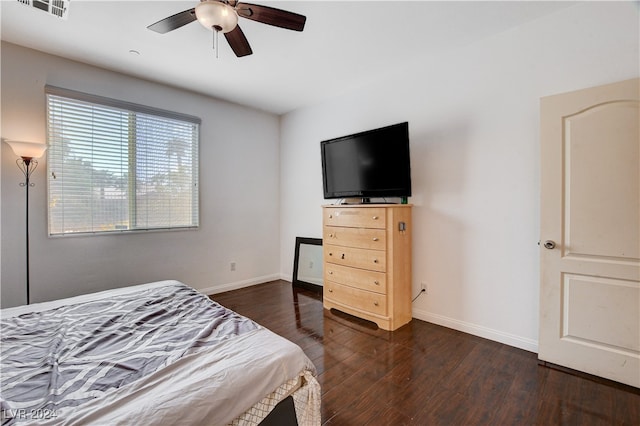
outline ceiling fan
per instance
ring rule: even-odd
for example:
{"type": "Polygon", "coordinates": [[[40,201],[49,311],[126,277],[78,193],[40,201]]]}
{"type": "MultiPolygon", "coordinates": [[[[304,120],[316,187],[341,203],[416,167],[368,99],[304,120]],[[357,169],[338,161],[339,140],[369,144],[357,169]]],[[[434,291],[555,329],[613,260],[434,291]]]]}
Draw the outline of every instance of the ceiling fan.
{"type": "Polygon", "coordinates": [[[164,34],[197,20],[206,28],[218,33],[222,32],[237,57],[247,56],[253,53],[246,37],[238,24],[239,17],[245,18],[278,27],[298,31],[303,31],[306,20],[305,16],[279,9],[253,4],[239,2],[235,0],[202,0],[198,5],[192,8],[168,17],[146,27],[156,32],[164,34]]]}

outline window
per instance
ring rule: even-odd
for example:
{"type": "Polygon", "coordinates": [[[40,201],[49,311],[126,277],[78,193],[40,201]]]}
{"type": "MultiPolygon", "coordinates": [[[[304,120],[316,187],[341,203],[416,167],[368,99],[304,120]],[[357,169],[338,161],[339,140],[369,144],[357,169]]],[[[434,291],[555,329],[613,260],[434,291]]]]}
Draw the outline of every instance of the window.
{"type": "Polygon", "coordinates": [[[48,133],[48,187],[49,235],[123,232],[156,229],[193,228],[198,227],[198,151],[200,118],[192,117],[53,87],[46,86],[48,133]]]}

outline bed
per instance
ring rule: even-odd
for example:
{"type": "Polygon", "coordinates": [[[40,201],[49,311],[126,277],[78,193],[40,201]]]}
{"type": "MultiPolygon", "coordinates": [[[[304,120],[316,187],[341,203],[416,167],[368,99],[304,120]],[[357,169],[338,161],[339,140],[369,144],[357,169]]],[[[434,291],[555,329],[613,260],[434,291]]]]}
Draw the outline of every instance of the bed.
{"type": "Polygon", "coordinates": [[[315,378],[315,368],[299,347],[248,319],[212,301],[208,297],[177,281],[163,281],[55,301],[5,309],[0,312],[1,347],[0,410],[3,425],[19,424],[64,425],[96,424],[121,425],[255,425],[282,422],[273,418],[274,413],[292,414],[288,406],[295,409],[294,425],[320,425],[320,387],[315,378]]]}

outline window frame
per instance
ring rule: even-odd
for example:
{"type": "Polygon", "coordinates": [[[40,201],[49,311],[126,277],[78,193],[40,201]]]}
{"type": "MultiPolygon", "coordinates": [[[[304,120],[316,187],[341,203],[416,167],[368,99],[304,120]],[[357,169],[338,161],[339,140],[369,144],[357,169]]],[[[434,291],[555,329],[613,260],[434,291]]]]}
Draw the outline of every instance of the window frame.
{"type": "MultiPolygon", "coordinates": [[[[139,227],[137,226],[126,229],[93,230],[89,231],[69,232],[64,231],[52,233],[52,220],[50,184],[51,174],[50,150],[47,151],[47,234],[51,238],[83,236],[112,235],[154,232],[196,230],[200,225],[200,127],[202,122],[200,118],[193,116],[106,97],[53,86],[45,85],[46,137],[48,145],[52,139],[50,131],[49,95],[60,97],[74,101],[85,102],[100,107],[100,106],[117,109],[128,112],[136,120],[139,114],[179,121],[195,125],[195,136],[192,147],[192,177],[195,188],[191,188],[191,196],[196,198],[193,207],[192,220],[190,225],[150,227],[147,225],[139,227]]],[[[136,182],[135,172],[137,161],[135,158],[127,162],[128,169],[135,171],[128,177],[127,188],[129,219],[129,223],[135,225],[136,219],[131,219],[131,208],[136,209],[137,198],[135,194],[136,182]]],[[[129,143],[136,150],[136,136],[128,135],[129,143]]]]}

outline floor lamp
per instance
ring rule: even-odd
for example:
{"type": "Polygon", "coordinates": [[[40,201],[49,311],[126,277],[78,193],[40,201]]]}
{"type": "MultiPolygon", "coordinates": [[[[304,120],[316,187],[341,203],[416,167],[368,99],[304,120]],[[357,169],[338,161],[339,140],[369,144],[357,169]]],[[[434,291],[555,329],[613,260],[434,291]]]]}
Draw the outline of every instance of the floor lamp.
{"type": "Polygon", "coordinates": [[[5,141],[12,149],[15,154],[21,158],[16,159],[16,163],[24,175],[25,181],[18,184],[26,189],[26,207],[25,211],[26,227],[26,293],[27,304],[30,304],[29,263],[29,188],[36,185],[30,182],[31,173],[37,168],[38,162],[36,159],[42,157],[48,145],[41,143],[37,143],[13,141],[5,141]]]}

